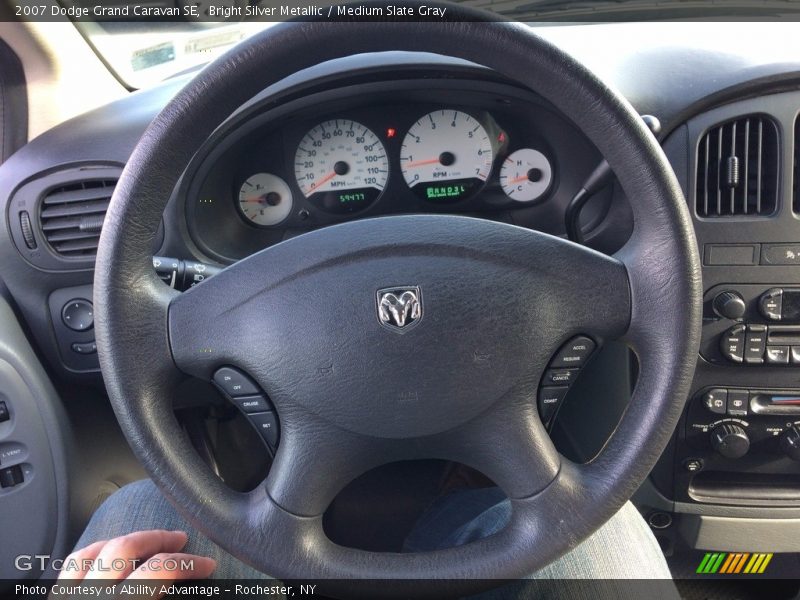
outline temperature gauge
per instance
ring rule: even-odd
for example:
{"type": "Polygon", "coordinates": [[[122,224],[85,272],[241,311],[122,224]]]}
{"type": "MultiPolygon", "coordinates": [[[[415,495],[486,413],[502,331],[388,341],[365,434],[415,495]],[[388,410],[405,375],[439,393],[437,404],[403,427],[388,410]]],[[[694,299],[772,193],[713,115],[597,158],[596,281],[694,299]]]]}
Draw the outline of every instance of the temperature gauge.
{"type": "Polygon", "coordinates": [[[499,179],[503,190],[511,199],[521,202],[531,202],[543,196],[552,183],[552,169],[549,161],[540,151],[527,148],[515,151],[504,160],[500,173],[499,179]]]}
{"type": "Polygon", "coordinates": [[[293,202],[291,190],[283,179],[272,174],[266,173],[258,173],[249,177],[241,186],[238,197],[239,207],[243,216],[250,222],[259,226],[270,226],[277,225],[288,217],[291,212],[293,202]]]}

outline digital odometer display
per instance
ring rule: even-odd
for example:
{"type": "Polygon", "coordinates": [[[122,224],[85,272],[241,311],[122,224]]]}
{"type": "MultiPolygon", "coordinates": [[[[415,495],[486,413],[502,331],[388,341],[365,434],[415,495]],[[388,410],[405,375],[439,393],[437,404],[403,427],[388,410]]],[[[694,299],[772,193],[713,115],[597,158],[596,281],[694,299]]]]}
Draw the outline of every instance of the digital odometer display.
{"type": "Polygon", "coordinates": [[[304,195],[322,209],[334,213],[345,213],[357,211],[368,206],[380,196],[388,180],[389,163],[385,149],[379,138],[368,127],[351,120],[339,119],[323,122],[312,129],[301,139],[295,154],[295,175],[298,186],[304,195]]]}
{"type": "Polygon", "coordinates": [[[495,157],[490,138],[482,124],[469,114],[455,110],[440,110],[427,114],[413,124],[403,141],[400,158],[402,172],[407,185],[421,198],[433,202],[449,202],[464,199],[476,193],[489,177],[495,157]]]}

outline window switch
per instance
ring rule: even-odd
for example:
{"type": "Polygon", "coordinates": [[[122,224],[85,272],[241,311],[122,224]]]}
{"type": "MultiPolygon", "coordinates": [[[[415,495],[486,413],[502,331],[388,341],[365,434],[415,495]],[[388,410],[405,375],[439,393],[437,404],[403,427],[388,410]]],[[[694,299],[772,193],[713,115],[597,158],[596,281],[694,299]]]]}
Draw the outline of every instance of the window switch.
{"type": "Polygon", "coordinates": [[[13,487],[24,482],[24,477],[22,469],[20,465],[14,465],[0,470],[0,487],[5,488],[13,487]]]}
{"type": "Polygon", "coordinates": [[[5,401],[0,401],[0,422],[4,422],[10,420],[10,414],[7,405],[5,401]]]}

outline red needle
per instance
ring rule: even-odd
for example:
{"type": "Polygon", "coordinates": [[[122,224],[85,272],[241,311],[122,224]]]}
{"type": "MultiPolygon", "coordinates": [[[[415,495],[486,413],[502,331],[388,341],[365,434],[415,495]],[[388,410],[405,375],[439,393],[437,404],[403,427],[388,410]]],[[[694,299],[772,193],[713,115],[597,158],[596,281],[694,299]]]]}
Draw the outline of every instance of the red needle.
{"type": "Polygon", "coordinates": [[[417,167],[440,162],[440,158],[435,158],[431,159],[423,160],[411,162],[405,165],[407,169],[408,168],[417,167]]]}
{"type": "Polygon", "coordinates": [[[245,198],[245,202],[249,202],[250,203],[255,202],[259,202],[260,203],[266,201],[266,194],[261,196],[255,197],[249,197],[245,198]]]}
{"type": "Polygon", "coordinates": [[[512,179],[510,183],[513,184],[524,181],[529,179],[528,174],[512,179]]]}
{"type": "Polygon", "coordinates": [[[337,175],[335,171],[330,173],[320,180],[311,184],[311,189],[317,189],[323,185],[337,175]]]}

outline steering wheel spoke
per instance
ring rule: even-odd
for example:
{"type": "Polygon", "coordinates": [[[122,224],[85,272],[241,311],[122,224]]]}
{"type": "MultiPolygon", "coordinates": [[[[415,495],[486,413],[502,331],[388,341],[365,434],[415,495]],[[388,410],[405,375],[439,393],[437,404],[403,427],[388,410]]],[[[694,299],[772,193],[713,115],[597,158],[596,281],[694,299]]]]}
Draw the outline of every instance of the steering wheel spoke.
{"type": "Polygon", "coordinates": [[[536,406],[536,386],[522,385],[510,392],[479,417],[430,441],[424,449],[430,454],[461,462],[478,470],[498,484],[510,498],[524,498],[535,495],[552,483],[560,469],[561,457],[556,450],[539,417],[536,406]]]}

